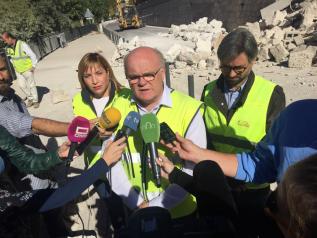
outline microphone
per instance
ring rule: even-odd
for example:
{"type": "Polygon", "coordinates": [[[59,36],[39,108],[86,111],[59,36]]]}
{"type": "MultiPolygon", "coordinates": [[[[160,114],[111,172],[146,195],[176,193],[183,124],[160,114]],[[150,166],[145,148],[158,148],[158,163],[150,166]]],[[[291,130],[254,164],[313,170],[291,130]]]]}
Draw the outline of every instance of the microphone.
{"type": "Polygon", "coordinates": [[[93,128],[89,133],[86,139],[78,146],[76,150],[79,155],[81,155],[87,147],[97,135],[99,131],[98,132],[98,127],[100,127],[104,129],[107,129],[115,127],[119,122],[121,118],[121,114],[118,109],[114,108],[115,107],[110,107],[104,111],[99,119],[99,120],[93,128]]]}
{"type": "Polygon", "coordinates": [[[79,117],[75,117],[68,128],[68,132],[67,134],[68,138],[71,142],[71,144],[67,158],[67,164],[71,164],[70,163],[72,160],[78,143],[83,142],[87,136],[89,132],[90,128],[90,124],[88,120],[89,119],[83,118],[85,117],[77,116],[79,117]]]}
{"type": "Polygon", "coordinates": [[[114,139],[114,141],[115,141],[123,137],[124,136],[128,136],[133,132],[137,131],[140,121],[140,116],[137,112],[133,111],[132,111],[130,112],[129,112],[125,119],[122,127],[117,133],[114,139]]]}
{"type": "Polygon", "coordinates": [[[146,145],[148,146],[150,154],[150,162],[154,179],[157,187],[161,187],[161,179],[160,168],[157,164],[155,160],[159,158],[158,155],[158,151],[156,145],[159,141],[160,135],[160,125],[158,119],[154,114],[150,113],[146,114],[141,117],[140,128],[143,139],[146,145]]]}

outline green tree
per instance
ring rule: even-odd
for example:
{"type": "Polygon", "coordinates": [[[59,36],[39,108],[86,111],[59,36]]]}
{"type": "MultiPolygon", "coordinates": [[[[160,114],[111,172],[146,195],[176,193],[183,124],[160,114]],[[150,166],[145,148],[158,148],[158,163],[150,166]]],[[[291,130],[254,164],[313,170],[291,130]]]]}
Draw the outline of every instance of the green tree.
{"type": "Polygon", "coordinates": [[[9,31],[13,34],[23,39],[31,39],[34,33],[39,31],[39,27],[36,16],[35,16],[30,4],[27,0],[12,0],[10,1],[0,1],[0,28],[1,32],[5,31],[9,31]]]}

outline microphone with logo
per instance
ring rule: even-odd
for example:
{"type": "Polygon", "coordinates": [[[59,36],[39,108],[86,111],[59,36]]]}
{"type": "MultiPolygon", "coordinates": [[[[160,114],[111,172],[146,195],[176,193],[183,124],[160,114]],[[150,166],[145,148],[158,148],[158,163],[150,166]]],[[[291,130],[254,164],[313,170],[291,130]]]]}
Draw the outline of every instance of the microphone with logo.
{"type": "Polygon", "coordinates": [[[86,138],[89,132],[90,128],[90,124],[88,120],[89,119],[83,118],[85,117],[77,116],[79,117],[75,117],[68,128],[68,135],[67,133],[68,138],[71,142],[71,144],[67,158],[66,162],[68,166],[72,160],[78,143],[79,143],[83,142],[86,138]]]}
{"type": "Polygon", "coordinates": [[[140,128],[143,139],[145,143],[148,148],[150,157],[150,162],[154,179],[157,187],[161,187],[161,179],[160,168],[156,162],[156,158],[157,160],[159,158],[156,143],[160,142],[159,141],[160,135],[160,125],[156,115],[150,113],[142,116],[141,119],[140,124],[140,128]]]}
{"type": "Polygon", "coordinates": [[[110,107],[104,111],[99,119],[99,120],[90,132],[85,140],[78,146],[76,150],[79,155],[81,155],[87,147],[93,140],[97,135],[99,131],[98,132],[98,127],[105,129],[107,129],[114,128],[119,122],[121,118],[121,114],[118,109],[114,108],[115,107],[110,107]]]}
{"type": "Polygon", "coordinates": [[[133,132],[137,131],[140,121],[140,116],[137,112],[133,111],[132,111],[130,112],[129,112],[124,121],[122,128],[118,130],[118,131],[114,139],[114,141],[115,141],[125,136],[128,136],[133,132]]]}

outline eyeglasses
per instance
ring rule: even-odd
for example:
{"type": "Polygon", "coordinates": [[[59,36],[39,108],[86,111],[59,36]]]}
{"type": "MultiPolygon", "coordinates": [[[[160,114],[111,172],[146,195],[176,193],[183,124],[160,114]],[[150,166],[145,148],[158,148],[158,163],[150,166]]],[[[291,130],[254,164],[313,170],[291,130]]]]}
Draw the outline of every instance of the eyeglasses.
{"type": "Polygon", "coordinates": [[[130,84],[134,84],[138,83],[138,81],[142,78],[146,81],[148,82],[153,81],[158,73],[162,68],[160,67],[157,71],[153,72],[146,73],[141,75],[136,75],[128,76],[127,78],[130,84]]]}
{"type": "Polygon", "coordinates": [[[237,75],[239,75],[243,74],[248,67],[249,66],[234,66],[232,67],[228,65],[221,65],[220,68],[223,74],[231,74],[229,73],[233,70],[237,75]]]}

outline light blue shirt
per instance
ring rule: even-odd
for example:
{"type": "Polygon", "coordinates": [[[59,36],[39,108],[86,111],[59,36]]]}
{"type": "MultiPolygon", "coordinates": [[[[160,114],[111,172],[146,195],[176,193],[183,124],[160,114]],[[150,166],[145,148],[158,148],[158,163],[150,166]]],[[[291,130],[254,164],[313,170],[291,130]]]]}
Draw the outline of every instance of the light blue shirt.
{"type": "Polygon", "coordinates": [[[240,96],[247,81],[247,80],[239,87],[241,88],[233,90],[228,88],[225,82],[224,83],[224,94],[229,111],[231,108],[236,102],[240,96]]]}
{"type": "Polygon", "coordinates": [[[238,169],[235,178],[247,182],[260,183],[280,181],[289,166],[312,155],[317,153],[317,99],[311,99],[309,100],[303,100],[292,103],[285,109],[281,113],[274,123],[272,127],[265,137],[256,147],[254,152],[248,153],[242,153],[237,155],[238,165],[238,169]]]}

